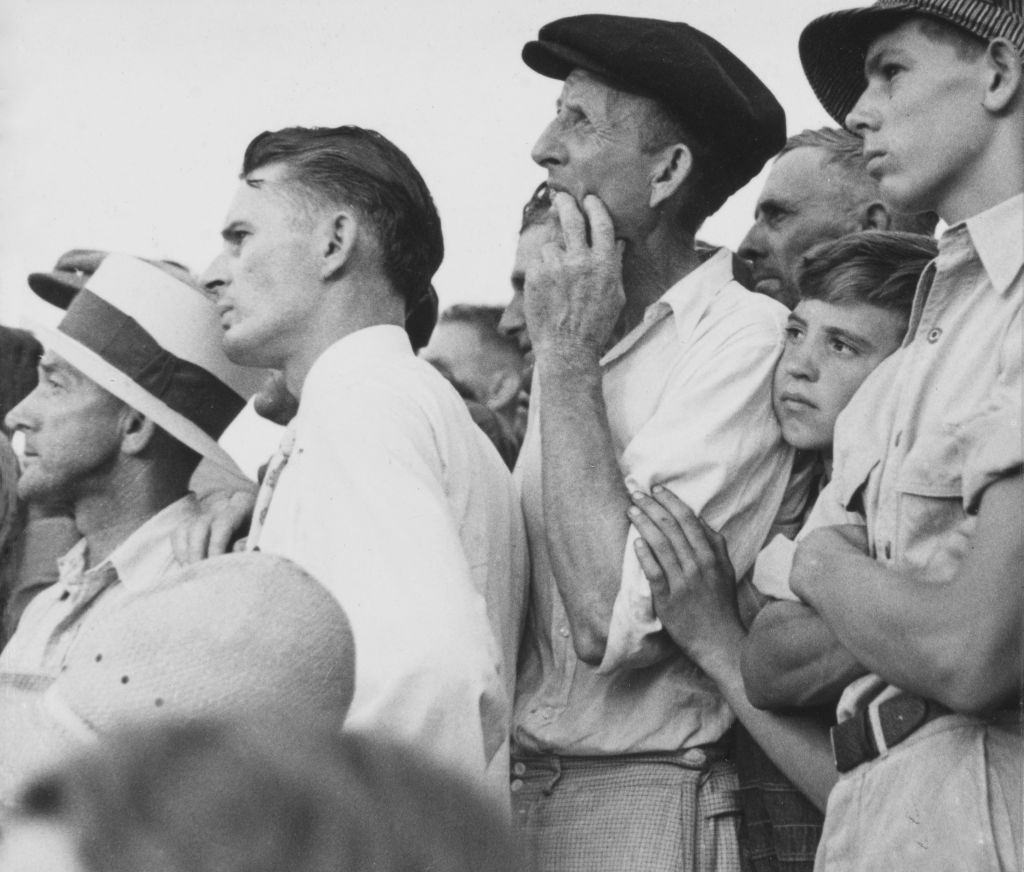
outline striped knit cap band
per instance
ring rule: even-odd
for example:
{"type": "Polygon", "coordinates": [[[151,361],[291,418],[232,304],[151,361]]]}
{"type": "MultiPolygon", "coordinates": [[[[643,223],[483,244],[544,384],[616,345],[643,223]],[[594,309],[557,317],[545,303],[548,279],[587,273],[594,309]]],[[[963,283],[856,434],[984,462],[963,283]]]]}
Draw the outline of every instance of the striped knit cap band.
{"type": "Polygon", "coordinates": [[[799,42],[800,56],[806,76],[817,97],[830,116],[842,125],[865,88],[864,62],[868,46],[874,38],[892,28],[908,16],[922,15],[952,24],[984,40],[1006,38],[1024,57],[1024,0],[879,0],[874,5],[826,14],[812,21],[802,32],[799,42]]]}

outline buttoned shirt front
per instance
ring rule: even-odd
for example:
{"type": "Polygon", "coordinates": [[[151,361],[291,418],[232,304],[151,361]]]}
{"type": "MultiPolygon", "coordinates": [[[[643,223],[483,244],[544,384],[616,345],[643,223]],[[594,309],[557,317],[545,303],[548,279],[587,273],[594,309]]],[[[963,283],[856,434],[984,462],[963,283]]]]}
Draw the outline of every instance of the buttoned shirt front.
{"type": "Polygon", "coordinates": [[[327,349],[312,367],[304,383],[288,462],[281,468],[259,534],[258,549],[292,558],[322,583],[347,611],[356,643],[356,688],[345,728],[402,739],[487,788],[507,803],[507,758],[497,752],[507,741],[514,667],[525,606],[527,555],[522,516],[510,474],[490,443],[472,421],[461,398],[434,368],[414,356],[405,333],[398,327],[376,326],[348,335],[327,349]]]}
{"type": "MultiPolygon", "coordinates": [[[[865,517],[870,554],[895,570],[894,585],[902,574],[942,585],[955,577],[975,535],[978,507],[987,485],[1020,469],[1024,458],[1024,433],[1021,420],[1022,392],[1024,265],[1024,195],[1019,195],[946,231],[940,239],[938,255],[922,276],[904,344],[869,376],[837,421],[833,480],[820,497],[807,527],[849,522],[852,510],[865,517]]],[[[869,683],[861,679],[850,691],[851,697],[869,683]]]]}
{"type": "MultiPolygon", "coordinates": [[[[786,486],[793,453],[784,445],[771,406],[771,378],[784,336],[785,308],[770,298],[745,291],[732,277],[730,252],[722,250],[671,288],[646,311],[643,321],[602,358],[604,397],[617,460],[628,490],[649,490],[654,483],[664,484],[725,535],[739,578],[752,563],[776,514],[786,486]]],[[[634,552],[635,530],[631,529],[622,556],[622,581],[613,612],[604,662],[595,669],[576,658],[563,603],[553,574],[544,531],[539,415],[543,413],[543,399],[534,389],[527,435],[515,474],[521,489],[531,553],[531,597],[517,690],[513,733],[518,752],[599,755],[671,751],[719,740],[733,716],[711,681],[669,642],[653,612],[649,586],[634,552]]],[[[580,524],[586,524],[585,507],[581,507],[580,524]]]]}
{"type": "Polygon", "coordinates": [[[142,525],[95,567],[87,568],[87,541],[83,538],[58,561],[59,573],[58,581],[35,596],[24,611],[16,631],[0,656],[0,680],[12,683],[17,675],[22,683],[34,682],[40,686],[48,686],[59,672],[84,622],[99,611],[114,608],[123,600],[154,584],[181,567],[174,557],[171,542],[172,531],[193,519],[198,511],[195,496],[189,495],[164,508],[142,525]]]}

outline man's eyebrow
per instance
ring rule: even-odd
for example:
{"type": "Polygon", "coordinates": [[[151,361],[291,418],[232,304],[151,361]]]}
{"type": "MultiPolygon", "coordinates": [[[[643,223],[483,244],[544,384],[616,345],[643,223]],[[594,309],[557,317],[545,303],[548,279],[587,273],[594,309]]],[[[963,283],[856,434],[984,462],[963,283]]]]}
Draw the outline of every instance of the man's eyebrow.
{"type": "Polygon", "coordinates": [[[788,317],[787,324],[795,324],[798,326],[806,327],[807,323],[804,319],[794,313],[791,312],[788,317]]]}
{"type": "Polygon", "coordinates": [[[245,182],[249,187],[257,189],[261,189],[263,186],[266,180],[262,178],[257,178],[245,177],[245,182]]]}
{"type": "Polygon", "coordinates": [[[889,46],[882,46],[868,52],[863,66],[866,76],[879,72],[887,55],[894,51],[893,47],[889,46]]]}
{"type": "Polygon", "coordinates": [[[875,350],[875,344],[869,337],[836,327],[830,327],[825,330],[826,336],[837,338],[866,350],[875,350]]]}

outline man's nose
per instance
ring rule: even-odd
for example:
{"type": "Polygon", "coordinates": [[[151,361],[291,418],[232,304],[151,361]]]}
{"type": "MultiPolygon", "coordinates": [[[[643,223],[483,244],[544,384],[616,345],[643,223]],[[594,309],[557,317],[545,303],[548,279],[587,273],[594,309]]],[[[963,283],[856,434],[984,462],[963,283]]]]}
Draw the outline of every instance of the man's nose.
{"type": "Polygon", "coordinates": [[[529,348],[529,342],[526,332],[526,324],[522,291],[517,291],[503,313],[498,325],[498,329],[501,334],[516,339],[521,349],[525,350],[529,348]]]}
{"type": "Polygon", "coordinates": [[[531,154],[532,159],[539,165],[545,167],[564,164],[566,159],[566,152],[562,138],[561,126],[558,118],[554,118],[544,130],[533,147],[531,154]]]}
{"type": "Polygon", "coordinates": [[[862,93],[857,101],[845,118],[845,127],[855,135],[863,136],[865,131],[877,129],[877,115],[872,108],[873,104],[870,94],[870,87],[862,93]]]}
{"type": "Polygon", "coordinates": [[[214,303],[218,299],[220,290],[228,281],[228,277],[225,262],[225,257],[222,253],[213,260],[201,276],[200,282],[204,292],[214,303]]]}
{"type": "Polygon", "coordinates": [[[763,225],[759,219],[754,222],[741,242],[737,251],[738,255],[745,260],[754,261],[764,257],[766,252],[764,241],[763,225]]]}
{"type": "Polygon", "coordinates": [[[8,430],[12,432],[30,429],[32,417],[31,412],[33,396],[38,388],[34,390],[13,408],[9,411],[4,420],[4,424],[8,430]]]}

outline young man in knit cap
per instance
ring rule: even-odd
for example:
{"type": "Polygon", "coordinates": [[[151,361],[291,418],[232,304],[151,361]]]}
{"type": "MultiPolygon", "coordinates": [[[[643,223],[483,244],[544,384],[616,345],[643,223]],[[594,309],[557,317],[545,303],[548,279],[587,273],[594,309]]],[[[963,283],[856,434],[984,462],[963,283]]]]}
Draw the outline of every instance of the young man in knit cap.
{"type": "MultiPolygon", "coordinates": [[[[1024,492],[1021,424],[1024,269],[1024,19],[1020,1],[882,0],[874,6],[826,15],[807,26],[799,43],[806,76],[828,112],[862,138],[868,166],[886,200],[908,211],[932,209],[950,226],[939,241],[939,255],[922,276],[905,344],[867,379],[840,418],[836,432],[833,481],[821,495],[808,525],[821,527],[796,550],[789,586],[807,604],[792,620],[822,619],[840,644],[871,673],[847,687],[832,740],[841,778],[830,797],[817,866],[822,869],[1019,869],[1021,864],[1022,790],[1020,706],[1024,492]]],[[[789,651],[784,620],[771,633],[751,636],[761,655],[797,663],[809,653],[789,651]]]]}
{"type": "Polygon", "coordinates": [[[588,14],[548,23],[522,51],[525,62],[541,74],[565,81],[553,120],[541,134],[531,156],[548,174],[557,235],[525,269],[524,295],[509,308],[522,312],[536,358],[529,428],[517,468],[530,544],[533,584],[514,712],[513,806],[539,870],[738,869],[734,772],[721,742],[733,716],[710,680],[667,638],[651,608],[650,588],[635,555],[627,510],[631,491],[661,482],[702,510],[729,540],[730,551],[746,571],[764,540],[786,485],[791,459],[771,410],[769,385],[784,333],[785,307],[763,295],[750,294],[733,279],[731,253],[721,250],[701,264],[693,246],[697,227],[785,143],[784,111],[760,80],[721,44],[682,23],[588,14]]]}
{"type": "MultiPolygon", "coordinates": [[[[236,362],[282,370],[287,390],[300,401],[280,451],[268,469],[257,503],[247,546],[293,559],[320,581],[344,607],[351,620],[358,653],[355,697],[347,727],[404,740],[470,779],[507,807],[507,750],[510,701],[525,593],[526,555],[522,519],[509,472],[452,387],[436,369],[413,354],[406,315],[430,294],[430,281],[444,254],[440,221],[425,183],[406,155],[379,133],[350,126],[335,128],[292,128],[256,136],[245,152],[240,183],[223,230],[224,248],[202,278],[220,310],[225,352],[236,362]]],[[[426,323],[428,336],[437,313],[434,307],[426,323]]]]}
{"type": "MultiPolygon", "coordinates": [[[[59,580],[32,598],[0,659],[0,684],[32,700],[45,692],[64,667],[71,647],[84,622],[117,607],[132,594],[157,583],[179,567],[172,555],[170,532],[196,515],[197,505],[188,483],[202,457],[233,471],[234,465],[215,441],[257,385],[262,374],[233,366],[221,352],[216,311],[197,289],[155,265],[122,255],[109,255],[82,287],[55,273],[52,281],[32,284],[41,296],[67,310],[58,327],[39,331],[44,344],[37,387],[7,415],[7,427],[23,436],[24,450],[17,493],[25,502],[68,505],[81,539],[59,562],[59,580]]],[[[16,705],[5,695],[4,708],[16,705]]]]}

